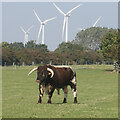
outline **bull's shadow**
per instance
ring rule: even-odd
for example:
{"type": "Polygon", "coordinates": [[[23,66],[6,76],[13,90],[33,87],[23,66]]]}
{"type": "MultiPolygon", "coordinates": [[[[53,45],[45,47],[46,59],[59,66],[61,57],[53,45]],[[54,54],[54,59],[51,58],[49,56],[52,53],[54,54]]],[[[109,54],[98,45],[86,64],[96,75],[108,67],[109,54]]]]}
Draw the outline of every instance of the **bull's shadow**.
{"type": "Polygon", "coordinates": [[[80,103],[50,103],[53,104],[64,104],[62,105],[67,104],[75,104],[73,105],[82,104],[80,103]]]}
{"type": "Polygon", "coordinates": [[[107,69],[103,71],[112,72],[114,71],[111,69],[107,69]]]}
{"type": "Polygon", "coordinates": [[[50,103],[52,104],[46,103],[40,103],[42,104],[46,104],[50,105],[54,104],[58,105],[56,104],[64,104],[62,105],[66,104],[64,105],[69,104],[77,104],[75,105],[80,104],[85,104],[83,103],[79,103],[81,102],[76,103],[72,103],[66,102],[68,103],[64,103],[60,102],[62,103],[50,103]]]}

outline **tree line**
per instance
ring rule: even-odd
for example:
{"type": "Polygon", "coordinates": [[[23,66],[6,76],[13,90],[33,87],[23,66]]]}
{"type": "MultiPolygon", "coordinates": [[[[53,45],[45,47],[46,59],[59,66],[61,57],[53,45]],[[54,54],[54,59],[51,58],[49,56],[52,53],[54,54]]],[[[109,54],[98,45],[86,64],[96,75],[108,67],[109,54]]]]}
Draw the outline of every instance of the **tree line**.
{"type": "MultiPolygon", "coordinates": [[[[25,46],[24,46],[22,42],[13,42],[15,43],[2,42],[0,45],[2,48],[2,55],[0,55],[2,57],[2,61],[1,61],[3,66],[6,65],[23,65],[42,64],[40,65],[46,64],[63,65],[67,64],[68,65],[78,64],[76,65],[85,64],[101,64],[105,62],[106,63],[112,64],[113,62],[118,60],[118,43],[119,45],[118,38],[118,32],[119,31],[111,29],[113,30],[108,30],[101,38],[100,36],[100,40],[97,39],[97,43],[99,41],[99,49],[96,50],[89,47],[83,42],[79,42],[79,39],[77,39],[77,43],[74,39],[72,42],[64,43],[64,42],[59,45],[57,49],[53,51],[49,51],[46,45],[36,44],[35,45],[34,40],[29,41],[25,46]]],[[[81,32],[85,35],[84,31],[80,31],[77,35],[81,34],[81,32]]],[[[93,31],[93,33],[97,36],[98,33],[96,31],[96,35],[93,31]]],[[[87,30],[87,34],[86,35],[90,36],[87,30]]],[[[92,32],[89,33],[92,34],[92,32]]],[[[92,37],[94,36],[92,35],[91,35],[92,37]]],[[[81,37],[80,40],[81,41],[81,37]]]]}
{"type": "MultiPolygon", "coordinates": [[[[102,59],[98,54],[91,50],[85,50],[79,45],[70,43],[63,43],[59,45],[59,48],[52,52],[48,50],[46,45],[38,45],[41,47],[35,47],[31,44],[30,46],[32,47],[23,47],[22,43],[12,43],[10,44],[6,42],[2,42],[2,65],[12,65],[13,63],[17,65],[22,65],[23,63],[27,65],[31,65],[32,63],[37,64],[53,64],[58,65],[67,64],[71,65],[72,64],[92,64],[97,62],[101,62],[102,60],[102,59]]],[[[30,41],[31,43],[33,42],[31,41],[30,41]]]]}

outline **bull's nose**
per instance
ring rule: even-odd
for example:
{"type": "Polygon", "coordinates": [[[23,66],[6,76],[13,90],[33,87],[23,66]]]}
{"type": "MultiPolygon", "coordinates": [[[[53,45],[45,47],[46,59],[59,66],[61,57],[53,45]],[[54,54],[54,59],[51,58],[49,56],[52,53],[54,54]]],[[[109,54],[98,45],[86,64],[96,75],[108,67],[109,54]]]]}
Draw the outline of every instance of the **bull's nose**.
{"type": "Polygon", "coordinates": [[[40,80],[37,79],[36,82],[39,83],[40,83],[40,80]]]}

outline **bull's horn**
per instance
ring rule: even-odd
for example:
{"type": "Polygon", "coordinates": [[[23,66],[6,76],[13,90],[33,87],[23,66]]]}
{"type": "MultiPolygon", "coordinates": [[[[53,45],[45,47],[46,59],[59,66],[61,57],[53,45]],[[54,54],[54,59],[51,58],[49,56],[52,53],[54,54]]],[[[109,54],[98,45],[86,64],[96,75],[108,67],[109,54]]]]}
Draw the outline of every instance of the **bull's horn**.
{"type": "Polygon", "coordinates": [[[47,68],[47,72],[48,70],[51,74],[51,77],[49,78],[52,78],[54,74],[53,70],[49,68],[47,68]]]}
{"type": "Polygon", "coordinates": [[[37,68],[35,68],[31,70],[28,74],[28,76],[33,73],[33,72],[37,70],[37,68]]]}

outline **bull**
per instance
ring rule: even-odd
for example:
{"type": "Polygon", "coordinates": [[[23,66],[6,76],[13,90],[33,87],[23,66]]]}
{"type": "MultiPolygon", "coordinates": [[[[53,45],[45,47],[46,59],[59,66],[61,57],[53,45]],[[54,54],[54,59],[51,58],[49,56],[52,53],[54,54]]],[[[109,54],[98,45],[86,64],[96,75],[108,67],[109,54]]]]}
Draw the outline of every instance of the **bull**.
{"type": "Polygon", "coordinates": [[[73,71],[71,67],[67,66],[61,66],[47,65],[43,65],[45,66],[40,66],[36,68],[35,68],[28,73],[28,75],[29,75],[35,71],[37,71],[37,77],[36,82],[39,83],[39,97],[38,104],[42,103],[42,99],[44,92],[49,95],[48,96],[49,98],[47,103],[51,103],[51,99],[54,91],[56,88],[58,91],[59,94],[59,90],[62,88],[64,92],[64,96],[63,103],[67,103],[67,98],[68,90],[67,86],[69,85],[71,87],[74,97],[74,103],[77,103],[77,98],[76,81],[76,72],[73,71]]]}

